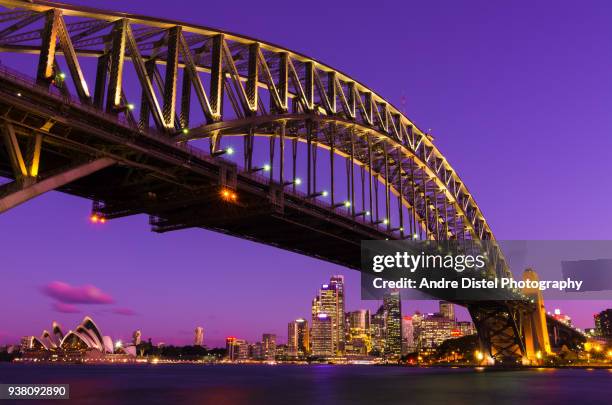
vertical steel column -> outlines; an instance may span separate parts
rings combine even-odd
[[[306,136],[307,140],[307,193],[309,196],[313,193],[312,189],[311,178],[311,156],[312,134],[312,124],[309,119],[306,123],[306,128],[307,132]]]
[[[354,156],[355,152],[354,141],[354,131],[352,128],[349,133],[350,137],[350,179],[351,183],[350,206],[348,210],[352,216],[355,216],[355,198],[354,175]]]
[[[54,9],[45,12],[45,24],[41,36],[42,40],[38,64],[37,75],[37,84],[48,87],[54,76],[54,66],[57,41],[58,28],[56,19],[58,11]]]
[[[102,109],[104,105],[104,98],[105,94],[107,77],[108,76],[109,54],[105,53],[99,57],[98,56],[97,63],[96,76],[94,92],[94,106]]]
[[[373,165],[372,156],[372,148],[371,139],[369,135],[370,134],[366,134],[366,138],[368,151],[368,177],[369,199],[370,223],[374,222],[372,194],[373,168],[372,165]]]
[[[285,121],[281,121],[280,126],[280,135],[279,156],[280,154],[279,181],[282,187],[283,186],[284,186],[284,155],[285,133],[285,129],[286,125]]]
[[[292,140],[292,163],[293,185],[292,189],[293,189],[294,194],[296,190],[296,185],[297,173],[296,174],[297,167],[297,162],[296,164],[297,156],[297,134],[294,134],[294,138]]]
[[[181,96],[181,108],[179,116],[180,124],[181,128],[185,129],[189,129],[190,111],[191,89],[191,82],[189,74],[186,68],[183,71],[182,83]]]
[[[384,157],[385,184],[385,213],[387,221],[387,231],[391,230],[390,206],[390,186],[388,158],[388,153],[386,145],[383,145]]]
[[[414,240],[414,235],[417,234],[417,229],[419,229],[417,221],[417,200],[416,185],[414,169],[415,163],[412,161],[410,161],[411,177],[411,182],[410,180],[412,195],[412,210],[411,231],[412,235],[411,236]],[[420,234],[420,229],[419,232]]]
[[[317,189],[317,164],[318,146],[318,142],[316,138],[312,145],[312,168],[313,174],[312,172],[313,180],[313,189],[316,193]]]
[[[335,194],[334,175],[334,171],[335,149],[335,125],[331,123],[329,128],[330,134],[330,186],[331,202],[332,208],[335,204]]]
[[[425,236],[428,241],[429,237],[429,205],[427,195],[427,180],[425,176],[425,169],[424,167],[421,171],[421,178],[423,185],[423,192],[424,210],[425,232]]]
[[[270,183],[272,183],[274,179],[274,157],[275,153],[276,143],[277,130],[275,128],[275,130],[270,138],[270,160],[269,164],[270,168],[269,173],[269,179]]]
[[[221,119],[222,115],[223,91],[223,84],[224,80],[223,73],[223,59],[222,55],[224,38],[223,34],[219,34],[213,38],[210,86],[210,102],[212,115],[216,119]]]
[[[400,235],[401,239],[404,239],[404,230],[403,207],[403,190],[402,167],[402,161],[401,148],[398,147],[396,150],[397,151],[396,162],[398,166],[398,192],[399,194],[398,199],[399,221]]]
[[[168,29],[168,41],[166,61],[166,65],[163,100],[163,117],[167,128],[173,128],[175,125],[174,118],[175,120],[177,84],[179,53],[179,39],[181,32],[181,26],[176,26]]]
[[[106,105],[106,110],[109,112],[117,112],[116,109],[121,104],[122,90],[122,78],[126,44],[126,40],[128,23],[127,19],[122,19],[115,22],[112,34],[112,39],[110,53],[110,73]]]
[[[259,77],[259,71],[258,57],[260,50],[260,46],[258,42],[249,45],[248,68],[248,74],[246,86],[246,94],[248,103],[250,108],[249,112],[253,114],[257,111],[258,101],[258,89],[257,85]]]

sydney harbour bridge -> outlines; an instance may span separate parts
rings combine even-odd
[[[271,245],[359,270],[361,240],[444,240],[487,241],[492,261],[490,276],[507,277],[512,274],[481,210],[455,170],[435,146],[433,137],[419,129],[405,114],[372,89],[337,70],[305,55],[259,40],[211,28],[156,18],[41,1],[0,0],[0,127],[4,147],[0,147],[0,176],[14,180],[0,187],[0,214],[52,189],[93,200],[92,217],[102,221],[138,214],[148,214],[153,232],[163,232],[199,227]],[[517,294],[517,300],[465,303],[476,325],[483,348],[496,361],[535,360],[536,353],[550,352],[543,311],[538,302]],[[556,330],[572,336],[562,325],[552,325]]]

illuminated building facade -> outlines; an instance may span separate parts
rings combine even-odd
[[[345,351],[347,355],[366,355],[370,352],[372,344],[371,343],[370,316],[369,310],[362,309],[347,313],[346,319],[347,333],[347,337],[345,347]]]
[[[385,315],[385,337],[384,352],[385,356],[395,356],[399,357],[401,355],[402,337],[402,328],[401,301],[399,291],[393,291],[386,294],[383,298],[383,304]]]
[[[439,304],[439,311],[440,315],[444,317],[453,321],[457,320],[456,319],[455,315],[454,304],[451,303],[446,301],[440,301]]]
[[[288,338],[287,342],[288,350],[288,356],[295,357],[304,357],[308,355],[310,351],[310,344],[308,322],[304,318],[299,318],[288,324]]]
[[[602,337],[606,339],[612,339],[612,309],[607,309],[602,311],[594,316],[596,333],[598,337]]]
[[[452,332],[455,328],[455,322],[445,317],[438,313],[434,314],[429,314],[422,319],[420,323],[419,341],[420,347],[428,349],[437,347],[444,341],[452,337]]]
[[[262,357],[266,360],[274,360],[276,355],[276,334],[263,334],[262,339]]]
[[[322,285],[317,295],[314,299],[312,305],[312,314],[313,324],[319,314],[324,314],[331,320],[332,334],[332,350],[335,355],[340,355],[344,353],[345,337],[344,318],[345,314],[344,279],[341,275],[331,276],[330,283]]]
[[[311,351],[313,356],[322,357],[331,357],[335,355],[333,333],[333,325],[331,317],[324,313],[319,313],[312,319],[311,340]]]
[[[414,336],[414,329],[412,320],[412,316],[403,316],[402,319],[402,355],[406,355],[406,354],[414,352],[416,350],[416,346]]]

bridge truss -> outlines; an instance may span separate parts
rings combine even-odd
[[[0,213],[49,190],[56,189],[94,200],[94,214],[107,219],[142,213],[148,214],[154,231],[163,232],[190,227],[202,227],[266,243],[358,269],[360,239],[408,239],[488,241],[494,263],[490,275],[512,276],[483,214],[460,177],[433,143],[433,137],[422,131],[398,109],[368,87],[336,69],[294,51],[248,37],[192,24],[42,1],[0,0],[0,56],[1,128],[6,147],[0,151],[0,174],[15,180],[0,189]],[[506,310],[497,322],[513,341],[509,349],[487,337],[492,355],[513,358],[521,350],[516,307],[504,302]],[[500,312],[469,307],[485,336],[496,331],[486,322]],[[35,63],[31,77],[10,67],[11,57],[31,54]],[[240,165],[230,159],[227,141],[240,139]],[[257,164],[264,153],[266,165]],[[204,150],[191,144],[206,145]]]

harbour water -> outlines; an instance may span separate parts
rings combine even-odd
[[[70,384],[70,400],[57,403],[112,404],[249,404],[452,404],[526,404],[541,403],[610,404],[612,400],[612,369],[557,369],[497,370],[437,368],[417,368],[374,366],[282,365],[199,365],[195,364],[175,365],[101,365],[23,364],[0,363],[0,383],[27,384],[41,383]],[[56,401],[40,401],[48,404]]]

